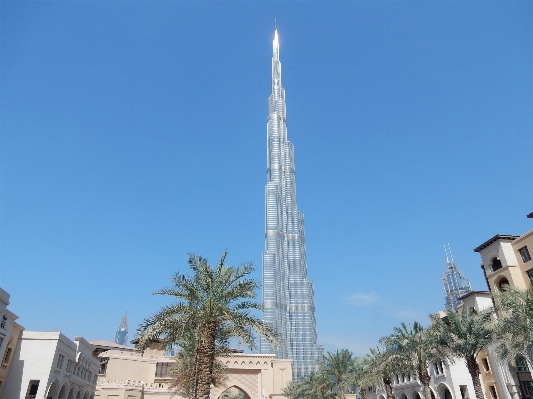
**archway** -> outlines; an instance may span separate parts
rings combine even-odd
[[[417,391],[413,391],[415,392],[412,392],[411,397],[411,399],[422,399],[422,397]]]
[[[67,398],[70,399],[74,399],[75,397],[76,392],[75,391],[75,386],[72,386],[70,390]]]
[[[447,385],[442,383],[438,386],[438,390],[439,398],[442,399],[453,399],[453,395],[452,395],[450,390]]]
[[[46,399],[57,399],[58,396],[59,384],[57,377],[50,385],[45,396]]]
[[[65,382],[61,388],[58,395],[58,399],[67,399],[68,389],[68,384]]]
[[[243,390],[239,387],[235,386],[232,386],[227,389],[220,394],[219,399],[251,399],[249,395]]]
[[[504,291],[508,289],[510,284],[509,283],[508,279],[505,277],[500,278],[497,283],[498,288],[500,291]]]

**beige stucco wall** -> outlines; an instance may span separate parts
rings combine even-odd
[[[145,398],[170,399],[172,392],[169,387],[169,378],[155,378],[156,364],[173,362],[173,358],[164,355],[162,350],[152,348],[141,354],[132,350],[113,349],[103,352],[98,356],[109,359],[105,375],[99,375],[95,394],[95,398],[102,399],[136,399]],[[231,387],[237,387],[249,395],[251,399],[284,398],[282,390],[292,379],[292,360],[276,359],[274,355],[250,354],[236,354],[219,359],[227,366],[226,379],[221,387],[212,387],[211,398],[216,399],[227,389]],[[178,395],[172,397],[179,399]]]

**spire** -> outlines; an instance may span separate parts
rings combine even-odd
[[[458,298],[472,291],[470,283],[468,279],[464,277],[462,273],[458,269],[454,261],[450,245],[444,245],[444,247],[446,258],[446,264],[447,270],[443,277],[445,294],[445,305],[446,309],[452,309],[457,310],[462,303]]]
[[[119,326],[117,330],[115,339],[115,343],[122,345],[127,345],[128,335],[128,323],[127,312],[126,312],[123,317]]]
[[[276,24],[274,37],[273,44],[273,59],[279,61],[279,43],[277,27],[277,22],[274,24]]]

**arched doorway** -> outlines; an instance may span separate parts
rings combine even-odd
[[[236,386],[232,386],[224,391],[220,394],[219,399],[251,399],[249,395],[240,388]]]

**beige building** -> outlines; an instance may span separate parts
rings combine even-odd
[[[474,303],[482,303],[486,306],[492,301],[491,296],[500,292],[506,285],[526,289],[531,286],[533,279],[533,263],[531,255],[533,248],[533,229],[520,236],[508,235],[496,235],[475,248],[474,251],[480,254],[482,261],[481,266],[485,276],[490,292],[480,293],[464,297],[465,306],[470,306]],[[533,398],[533,380],[531,372],[533,365],[527,363],[526,359],[519,357],[517,367],[513,367],[509,362],[500,360],[496,351],[496,344],[488,346],[478,357],[484,391],[487,399],[515,399],[519,398],[528,399]],[[533,218],[532,212],[527,218]]]
[[[170,356],[165,356],[165,351],[156,344],[152,345],[142,355],[133,348],[104,341],[90,341],[100,359],[101,364],[96,388],[95,399],[168,399],[173,395],[173,390],[169,388],[169,379],[166,375],[175,360]],[[227,378],[222,387],[214,387],[211,392],[211,398],[216,399],[225,397],[228,392],[240,392],[248,399],[269,399],[284,398],[282,390],[292,379],[292,360],[276,359],[274,355],[237,353],[228,357],[220,358],[227,368]],[[174,398],[181,398],[175,394]]]

